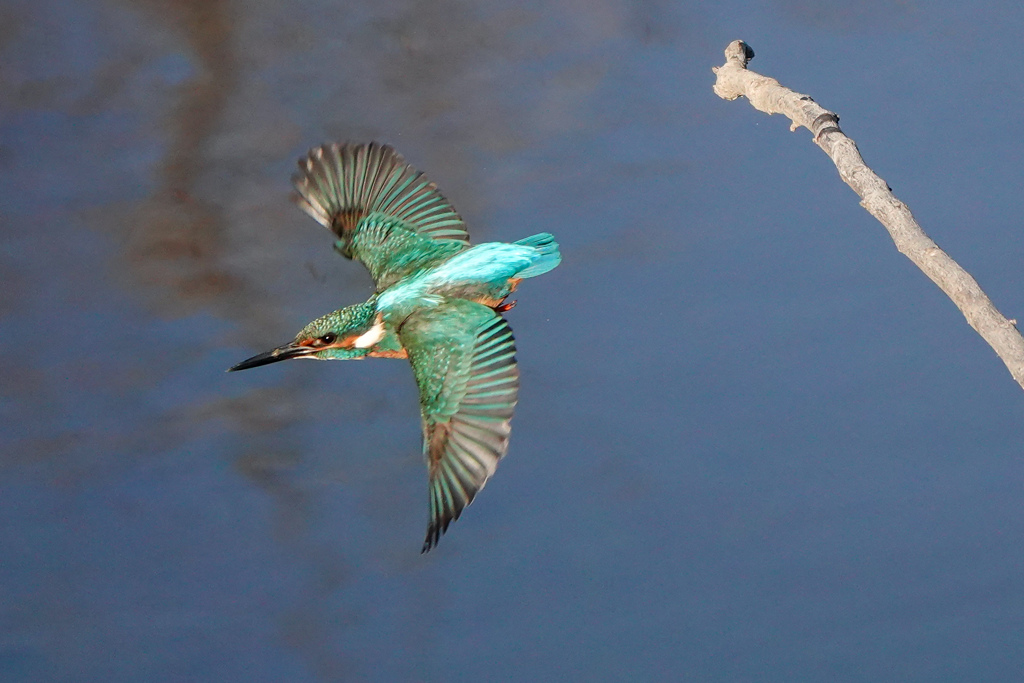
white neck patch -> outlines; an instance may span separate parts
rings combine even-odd
[[[384,337],[385,331],[382,316],[378,315],[377,319],[373,326],[366,332],[355,339],[353,344],[355,348],[363,349],[371,347],[378,342]]]

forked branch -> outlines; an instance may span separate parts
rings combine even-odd
[[[899,251],[910,259],[948,296],[964,315],[968,322],[995,351],[1020,386],[1024,389],[1024,339],[1016,327],[1016,321],[1005,318],[996,308],[974,279],[928,237],[905,205],[895,197],[886,183],[865,164],[854,141],[845,135],[839,127],[837,115],[821,107],[811,98],[786,88],[773,79],[748,70],[746,65],[754,56],[753,50],[741,41],[734,41],[727,48],[725,65],[711,69],[717,76],[713,91],[723,99],[732,100],[744,95],[755,109],[769,114],[782,113],[792,121],[791,131],[803,126],[812,132],[814,142],[834,161],[842,179],[862,198],[860,204],[886,228]]]

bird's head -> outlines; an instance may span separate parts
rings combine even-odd
[[[367,356],[375,346],[387,336],[382,316],[376,309],[376,298],[364,303],[346,307],[313,320],[298,333],[293,341],[248,359],[230,368],[229,371],[243,370],[289,359],[302,358],[329,360],[361,359]]]

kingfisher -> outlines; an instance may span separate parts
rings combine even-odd
[[[512,243],[493,242],[471,245],[466,224],[436,185],[389,146],[373,142],[366,144],[328,144],[310,150],[293,179],[297,206],[334,234],[334,248],[343,256],[364,263],[375,282],[375,293],[364,303],[344,307],[311,321],[289,342],[236,364],[229,371],[242,370],[289,359],[357,360],[369,357],[409,359],[419,391],[424,458],[428,469],[429,521],[421,553],[429,551],[485,485],[508,449],[511,419],[518,398],[519,380],[514,337],[503,315],[517,302],[505,302],[522,280],[549,272],[562,261],[554,236],[543,232]]]

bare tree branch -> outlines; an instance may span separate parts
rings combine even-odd
[[[886,228],[899,251],[910,259],[949,297],[965,316],[968,322],[995,351],[1017,382],[1024,388],[1024,339],[1016,327],[1016,321],[1006,319],[996,308],[974,279],[927,236],[906,206],[894,196],[887,184],[865,164],[854,141],[845,135],[838,126],[839,117],[815,103],[811,97],[797,93],[780,85],[776,80],[748,70],[746,65],[754,56],[753,50],[741,41],[734,41],[725,49],[726,63],[711,70],[717,75],[714,92],[728,101],[745,95],[753,107],[768,114],[782,113],[792,120],[791,131],[805,126],[814,136],[814,141],[834,162],[842,179],[862,198],[860,204]]]

